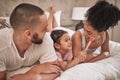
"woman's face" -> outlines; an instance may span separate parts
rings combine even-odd
[[[89,41],[91,37],[92,38],[96,39],[100,37],[99,32],[92,27],[87,20],[84,24],[84,34],[85,38]]]

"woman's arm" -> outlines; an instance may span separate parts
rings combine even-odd
[[[93,54],[88,54],[86,61],[87,62],[94,62],[108,57],[110,53],[109,50],[109,37],[108,32],[104,32],[106,33],[106,39],[101,47],[101,54],[97,56],[94,56],[94,52]]]
[[[72,39],[72,48],[73,56],[74,58],[78,57],[79,53],[80,54],[82,46],[82,40],[80,31],[77,31],[73,34]]]

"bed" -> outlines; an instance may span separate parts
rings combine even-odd
[[[110,41],[110,45],[108,46],[110,46],[111,56],[108,58],[92,63],[85,63],[79,64],[65,71],[57,78],[54,80],[120,80],[120,43],[114,42],[115,41]],[[23,68],[20,70],[18,70],[14,72],[8,73],[7,77],[9,78],[11,76],[15,74],[22,73],[23,73],[29,70],[31,68],[25,67],[27,68]],[[73,35],[74,31],[71,30],[63,27],[58,27],[55,29],[62,29],[66,31],[68,31],[68,32],[70,35],[71,36]]]

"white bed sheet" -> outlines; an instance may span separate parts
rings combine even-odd
[[[115,43],[117,42],[110,41],[110,45],[111,57],[98,61],[94,63],[86,63],[80,64],[68,70],[67,70],[61,74],[62,75],[55,80],[120,80],[120,43]]]

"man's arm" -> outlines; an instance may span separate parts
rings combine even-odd
[[[61,69],[56,65],[60,65],[56,62],[45,62],[47,63],[40,64],[33,67],[27,72],[23,74],[21,74],[15,75],[11,77],[11,80],[40,80],[38,79],[42,80],[46,79],[47,80],[53,80],[58,76],[59,76]]]
[[[11,77],[11,80],[53,80],[59,76],[59,74],[38,74],[34,73],[30,73],[28,74],[19,74]]]
[[[6,80],[6,71],[0,71],[0,80]]]

